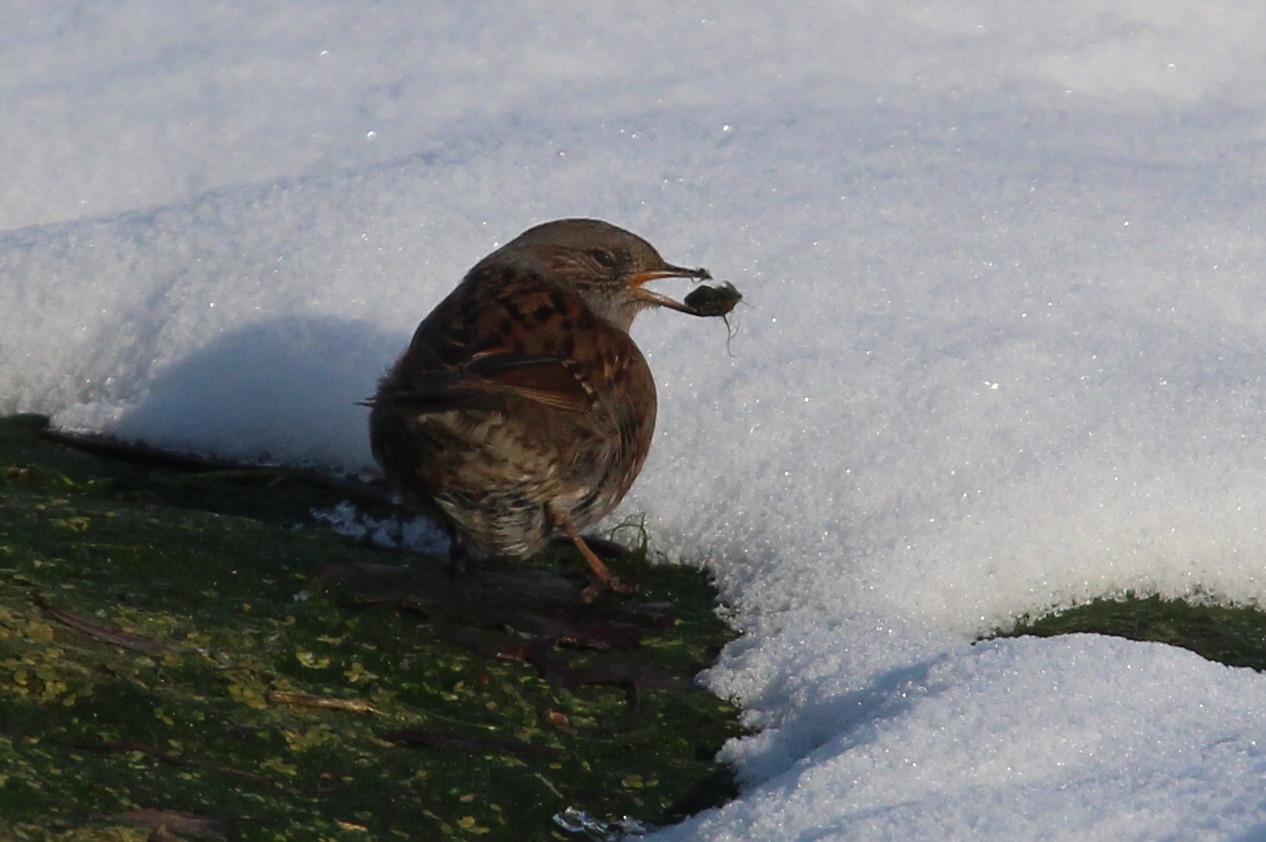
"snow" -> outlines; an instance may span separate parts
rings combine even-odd
[[[361,400],[425,313],[479,257],[536,222],[563,216],[598,216],[648,237],[671,262],[706,266],[746,294],[728,350],[724,325],[651,312],[633,330],[656,372],[662,405],[654,453],[621,513],[646,512],[655,548],[713,570],[742,635],[702,679],[740,702],[756,733],[725,748],[744,784],[739,800],[657,834],[662,840],[1077,839],[1266,839],[1266,678],[1170,648],[1091,636],[971,643],[1021,616],[1128,591],[1256,604],[1266,595],[1266,318],[1258,269],[1265,260],[1266,7],[1197,2],[931,5],[910,2],[783,5],[523,3],[490,11],[458,3],[36,3],[14,0],[0,36],[0,162],[11,177],[0,193],[0,412],[50,412],[61,426],[108,431],[166,446],[359,470],[370,463]]]

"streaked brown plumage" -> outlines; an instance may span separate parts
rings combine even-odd
[[[408,504],[438,519],[451,533],[454,557],[526,559],[561,532],[574,542],[594,571],[590,595],[599,587],[620,587],[578,533],[614,510],[640,472],[648,452],[656,418],[656,390],[649,366],[628,332],[635,315],[649,306],[663,306],[699,316],[692,308],[642,286],[648,281],[665,277],[709,278],[707,271],[670,265],[644,239],[599,220],[569,219],[540,224],[481,260],[417,328],[410,346],[380,382],[370,417],[372,449],[390,484]]]

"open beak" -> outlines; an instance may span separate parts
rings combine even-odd
[[[692,278],[698,280],[711,280],[711,274],[704,268],[690,269],[666,264],[658,269],[639,273],[629,277],[628,286],[634,297],[647,303],[665,307],[695,316],[703,315],[684,303],[667,296],[645,288],[647,282],[663,278],[675,277]]]

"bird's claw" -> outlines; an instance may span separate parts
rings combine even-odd
[[[605,592],[612,592],[622,594],[633,594],[640,591],[640,586],[634,583],[623,583],[618,578],[612,577],[605,580],[592,578],[587,586],[581,592],[582,602],[591,603],[601,596]]]

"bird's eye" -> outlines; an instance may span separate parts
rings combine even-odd
[[[607,268],[612,268],[617,264],[617,259],[614,253],[604,248],[596,248],[591,251],[592,256],[598,263]]]

